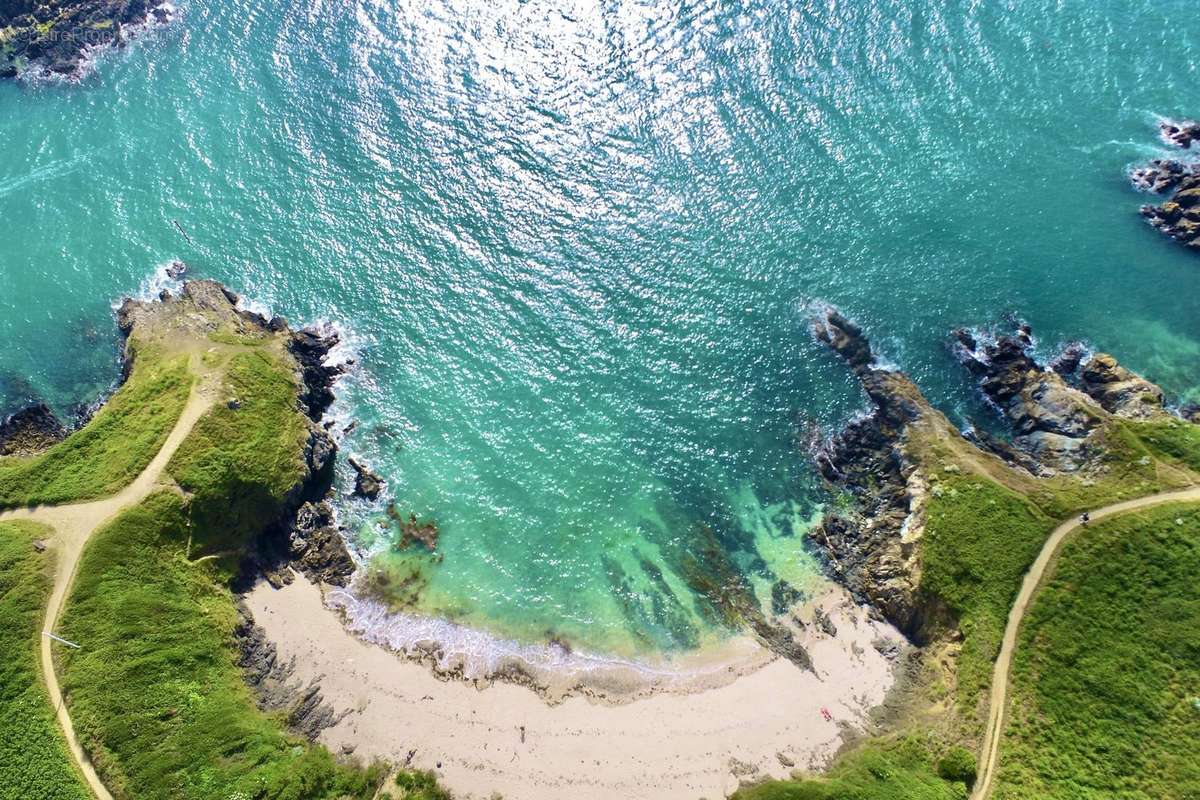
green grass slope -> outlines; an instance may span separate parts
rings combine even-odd
[[[958,477],[943,481],[937,494],[930,499],[924,545],[921,591],[938,599],[957,617],[963,643],[957,666],[957,699],[963,709],[977,709],[990,683],[992,665],[999,651],[1008,613],[1025,574],[1056,524],[1021,494],[981,477]]]
[[[952,749],[939,754],[932,743],[915,736],[889,740],[873,740],[840,757],[826,775],[817,778],[767,782],[740,790],[733,796],[734,800],[965,800],[969,792],[967,782],[974,779],[973,769],[964,774],[951,770],[954,760],[961,758],[961,751]]]
[[[37,552],[32,545],[35,539],[47,537],[51,532],[47,527],[27,522],[13,521],[0,523],[0,653],[4,654],[0,661],[0,800],[88,800],[90,795],[72,766],[67,749],[55,721],[54,712],[44,691],[37,659],[43,609],[51,588],[49,554]]]
[[[41,504],[58,504],[101,497],[114,494],[133,480],[149,463],[161,447],[185,405],[192,384],[184,356],[164,357],[154,348],[141,348],[136,356],[130,377],[87,425],[44,453],[30,458],[0,458],[0,509]]]
[[[1074,800],[1178,800],[1200,797],[1200,602],[1200,509],[1176,506],[1157,509],[1096,524],[1067,543],[1023,624],[1013,666],[1013,703],[1003,741],[994,799],[1003,800],[1070,798]]]
[[[84,553],[60,629],[85,647],[64,655],[62,681],[79,736],[109,788],[119,800],[325,800],[373,797],[384,776],[381,767],[366,769],[338,764],[328,751],[286,734],[280,720],[258,710],[236,664],[232,633],[237,616],[228,583],[239,551],[280,509],[282,497],[304,473],[299,454],[306,428],[296,409],[296,390],[291,368],[281,354],[265,350],[234,354],[226,366],[225,393],[239,401],[235,409],[221,401],[196,425],[167,468],[189,495],[166,491],[151,496],[96,533]]]

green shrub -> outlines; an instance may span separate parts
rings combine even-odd
[[[945,780],[964,783],[969,787],[973,787],[977,773],[977,764],[975,754],[962,747],[956,746],[947,751],[937,763],[937,774]]]
[[[50,554],[37,552],[32,545],[33,540],[51,535],[50,529],[32,522],[0,522],[0,653],[4,654],[0,661],[0,800],[28,800],[33,797],[60,800],[90,800],[91,795],[84,787],[71,762],[42,682],[37,658],[42,614],[50,592]]]
[[[451,800],[451,795],[438,784],[435,774],[431,771],[409,770],[400,770],[395,779],[395,785],[403,791],[397,800]]]
[[[898,739],[872,740],[841,756],[824,777],[784,781],[769,781],[739,790],[733,797],[737,800],[966,800],[965,787],[960,783],[949,782],[938,775],[933,764],[928,743],[915,735]]]

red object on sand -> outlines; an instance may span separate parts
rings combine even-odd
[[[820,712],[825,721],[832,721],[832,715],[827,708],[821,707]]]

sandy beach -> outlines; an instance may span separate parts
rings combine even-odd
[[[749,639],[738,643],[738,659],[723,670],[705,670],[689,690],[679,682],[670,691],[652,691],[638,699],[573,696],[551,705],[529,688],[499,681],[483,689],[464,681],[439,678],[426,666],[358,639],[345,628],[337,612],[325,606],[321,589],[299,576],[293,584],[277,591],[263,582],[245,600],[283,660],[294,662],[293,680],[303,684],[319,679],[325,702],[344,717],[320,736],[330,749],[435,770],[445,785],[462,798],[487,798],[497,794],[511,800],[646,798],[691,800],[726,797],[742,783],[769,776],[786,777],[793,769],[820,769],[842,744],[843,726],[862,728],[869,710],[880,703],[893,682],[893,663],[874,646],[878,640],[903,641],[897,631],[871,618],[834,586],[813,602],[826,610],[838,633],[834,637],[809,624],[804,639],[818,675],[771,656]]]

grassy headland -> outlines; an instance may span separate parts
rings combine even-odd
[[[0,662],[0,800],[27,800],[32,797],[53,800],[87,800],[91,796],[73,768],[41,680],[36,652],[40,639],[42,614],[51,586],[50,569],[51,551],[39,552],[33,546],[34,540],[49,538],[53,531],[39,524],[21,521],[0,522],[0,650],[5,656]]]
[[[996,384],[1009,391],[1025,387],[1028,401],[1013,416],[1041,425],[1047,417],[1064,421],[1023,452],[977,446],[929,404],[906,376],[864,367],[871,356],[859,329],[834,314],[817,325],[817,335],[845,356],[861,378],[878,410],[831,450],[845,459],[826,472],[871,502],[883,498],[850,526],[887,557],[879,574],[885,602],[894,602],[908,588],[917,637],[925,642],[918,672],[894,707],[886,735],[857,742],[840,754],[827,776],[766,783],[741,793],[748,798],[912,798],[964,796],[974,779],[974,758],[987,716],[990,680],[1011,607],[1030,567],[1059,522],[1083,511],[1200,483],[1200,427],[1162,411],[1159,392],[1146,392],[1146,408],[1112,414],[1050,372],[1024,361]],[[1195,787],[1197,769],[1182,770],[1179,753],[1196,751],[1194,736],[1200,725],[1200,699],[1180,717],[1180,693],[1200,698],[1194,674],[1186,678],[1177,661],[1200,654],[1199,622],[1190,607],[1165,602],[1169,592],[1194,594],[1197,543],[1179,535],[1154,539],[1157,549],[1125,543],[1124,565],[1088,573],[1089,558],[1081,558],[1074,577],[1095,582],[1095,616],[1124,617],[1114,628],[1126,632],[1128,619],[1156,626],[1162,637],[1146,636],[1132,672],[1173,646],[1173,654],[1159,661],[1160,680],[1148,679],[1148,686],[1184,679],[1171,687],[1176,718],[1194,726],[1189,734],[1150,711],[1134,712],[1104,704],[1101,698],[1121,695],[1126,666],[1119,641],[1102,626],[1090,627],[1082,620],[1047,651],[1073,661],[1059,665],[1061,681],[1085,678],[1075,691],[1094,693],[1089,703],[1053,688],[1040,673],[1032,678],[1047,705],[1089,716],[1086,722],[1050,725],[1046,708],[1029,709],[1030,728],[1077,738],[1059,745],[1048,735],[1040,752],[1002,753],[1003,764],[1016,759],[1042,770],[1043,788],[1053,785],[1057,794],[1033,788],[1003,797],[1187,797],[1162,793],[1165,772],[1175,784]],[[1167,731],[1192,748],[1144,747],[1151,760],[1129,761],[1103,732],[1105,713],[1127,725],[1120,733],[1133,745]],[[1100,780],[1101,791],[1080,795],[1090,758],[1125,776],[1125,783]],[[1105,399],[1111,401],[1141,378],[1109,365]],[[1153,586],[1139,579],[1168,561],[1174,566],[1163,570],[1164,601],[1156,609]],[[1155,525],[1148,515],[1138,515],[1119,523],[1126,538]],[[1020,466],[1048,452],[1052,476],[1038,476]],[[1105,594],[1104,587],[1117,584],[1129,593],[1122,599]],[[1125,695],[1153,710],[1163,699]],[[1149,600],[1136,615],[1117,606],[1136,605],[1141,594]],[[853,547],[838,539],[842,557],[859,558]],[[1070,409],[1077,409],[1085,422],[1073,430]],[[1075,661],[1091,660],[1095,681]],[[1073,551],[1061,553],[1061,561],[1078,557]],[[1060,468],[1076,457],[1078,469]],[[1023,774],[1012,785],[1028,785]]]
[[[304,449],[310,428],[298,405],[297,365],[285,347],[285,335],[261,334],[252,345],[241,342],[243,325],[251,328],[212,287],[199,286],[180,312],[158,305],[142,313],[137,324],[165,332],[210,378],[215,402],[180,445],[165,470],[178,485],[153,493],[94,532],[82,555],[59,629],[85,647],[61,654],[61,680],[79,739],[114,798],[190,800],[315,800],[374,797],[385,776],[385,767],[340,763],[327,750],[288,733],[282,715],[260,711],[242,676],[233,635],[238,616],[229,583],[248,545],[280,516],[293,491],[309,476]],[[103,429],[106,447],[121,447],[124,429]],[[159,394],[171,394],[176,382],[157,383]],[[189,372],[177,384],[190,388]]]

